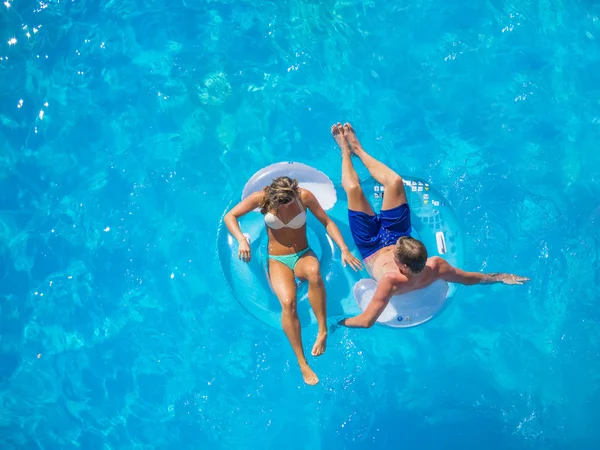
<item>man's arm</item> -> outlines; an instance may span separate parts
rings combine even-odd
[[[385,308],[388,304],[394,290],[394,283],[385,276],[379,283],[371,301],[363,313],[353,317],[345,319],[339,322],[339,324],[350,328],[368,328],[372,327]]]
[[[441,258],[437,258],[439,274],[440,278],[448,282],[456,283],[465,285],[488,284],[501,283],[511,285],[520,285],[530,280],[528,278],[522,277],[511,274],[501,273],[490,273],[470,272],[464,271],[458,268],[454,267],[446,261]]]

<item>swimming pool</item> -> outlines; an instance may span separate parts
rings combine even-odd
[[[62,449],[331,448],[597,448],[599,411],[600,159],[600,89],[596,81],[600,68],[600,7],[588,1],[481,2],[288,1],[29,1],[9,0],[0,6],[0,75],[3,87],[0,105],[0,448]],[[463,289],[445,313],[426,325],[408,330],[337,330],[330,338],[326,355],[313,362],[322,382],[316,388],[304,387],[283,334],[254,319],[231,297],[218,267],[215,238],[221,213],[255,171],[274,161],[295,160],[317,167],[339,182],[341,162],[328,128],[336,121],[351,121],[370,152],[403,173],[425,178],[449,200],[463,225],[468,269],[511,272],[532,276],[529,286],[512,289],[496,286]],[[305,331],[305,346],[310,345],[316,330]]]

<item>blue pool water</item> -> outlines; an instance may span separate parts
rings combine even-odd
[[[600,445],[600,199],[600,6],[594,1],[410,1],[108,0],[6,0],[0,12],[0,449],[410,448],[591,449]],[[328,132],[332,122],[351,120],[368,150],[401,172],[427,179],[451,202],[464,227],[467,269],[514,272],[533,278],[527,287],[486,286],[463,289],[443,316],[415,330],[337,330],[330,338],[327,353],[313,364],[322,381],[316,388],[304,387],[283,334],[253,318],[231,297],[216,261],[216,229],[226,205],[238,196],[245,181],[259,168],[278,160],[295,160],[315,166],[340,182],[339,154]],[[309,347],[317,330],[305,330],[305,345]]]

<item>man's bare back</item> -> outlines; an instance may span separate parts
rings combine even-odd
[[[378,281],[387,273],[397,273],[398,269],[394,259],[394,246],[388,246],[379,250],[374,254],[368,257],[364,261],[365,265],[371,277]]]
[[[397,295],[423,288],[431,284],[440,278],[440,267],[447,263],[442,259],[438,257],[428,258],[424,268],[420,273],[409,278],[400,271],[394,257],[394,246],[388,246],[380,250],[366,259],[364,262],[367,269],[372,278],[379,282],[384,279],[393,286],[393,291],[392,295]]]

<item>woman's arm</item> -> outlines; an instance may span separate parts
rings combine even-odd
[[[361,269],[362,265],[360,261],[351,254],[336,224],[327,214],[323,209],[314,194],[306,189],[302,189],[302,194],[301,198],[304,204],[311,212],[323,225],[329,235],[341,250],[342,254],[342,260],[344,267],[348,262],[354,270]]]
[[[252,194],[231,209],[224,217],[224,223],[231,234],[239,243],[238,257],[246,262],[250,260],[250,247],[245,237],[242,232],[238,222],[238,218],[243,216],[258,207],[264,195],[263,191]]]

